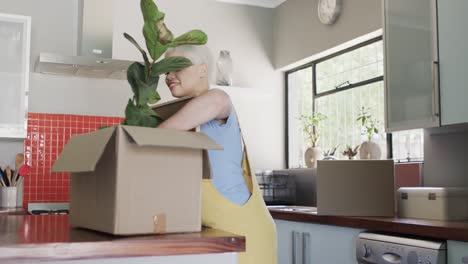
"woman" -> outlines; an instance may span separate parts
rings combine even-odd
[[[239,255],[239,264],[277,264],[276,245],[276,231],[274,223],[266,207],[255,179],[252,174],[236,114],[228,95],[221,90],[215,89],[209,90],[209,57],[204,46],[182,46],[166,52],[166,57],[182,56],[191,60],[194,65],[178,72],[168,72],[166,78],[166,83],[174,97],[194,96],[194,98],[175,114],[160,124],[159,128],[168,128],[184,130],[189,130],[199,127],[201,131],[223,146],[225,150],[208,152],[213,178],[209,180],[204,180],[202,191],[202,222],[206,226],[245,236],[246,240],[246,252]]]

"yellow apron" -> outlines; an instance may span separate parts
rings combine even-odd
[[[218,229],[246,237],[246,253],[239,253],[239,264],[277,264],[277,258],[276,227],[262,197],[256,178],[252,176],[251,170],[247,154],[245,145],[242,138],[243,148],[243,158],[242,162],[243,174],[251,194],[250,199],[243,205],[238,205],[228,200],[220,194],[210,180],[203,180],[202,189],[202,222],[204,226]]]

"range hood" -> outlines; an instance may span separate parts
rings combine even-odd
[[[113,17],[112,12],[102,12],[113,6],[113,0],[77,0],[77,30],[77,50],[74,56],[50,53],[40,53],[35,65],[35,72],[46,74],[73,76],[96,78],[115,79],[126,79],[126,70],[133,61],[118,60],[112,59],[113,23]]]

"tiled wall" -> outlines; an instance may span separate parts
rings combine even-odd
[[[28,131],[24,146],[25,162],[32,168],[29,176],[25,179],[24,194],[24,206],[29,202],[67,202],[69,199],[69,173],[50,173],[50,169],[62,150],[64,145],[73,135],[91,132],[96,130],[102,125],[106,126],[118,124],[122,122],[122,118],[95,116],[67,115],[56,114],[28,113]]]

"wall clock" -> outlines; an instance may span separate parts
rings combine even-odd
[[[332,25],[338,18],[341,13],[343,0],[319,0],[318,3],[318,14],[319,20],[324,24]]]

